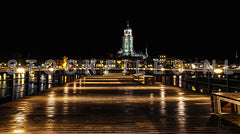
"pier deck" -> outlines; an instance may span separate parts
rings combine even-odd
[[[236,133],[240,132],[239,127],[233,125],[223,121],[211,113],[211,101],[209,95],[201,95],[176,87],[166,86],[159,83],[152,85],[140,85],[136,82],[132,80],[130,76],[123,76],[119,74],[110,74],[102,76],[88,76],[70,82],[63,86],[50,88],[31,96],[27,96],[21,99],[14,101],[5,103],[0,105],[0,133],[49,133],[192,133]]]

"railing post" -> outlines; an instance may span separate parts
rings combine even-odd
[[[64,86],[65,82],[65,73],[63,73],[62,78],[62,82],[64,83],[62,83]]]
[[[172,86],[173,86],[173,73],[171,72],[169,72],[169,85]]]
[[[211,80],[211,74],[209,70],[207,74],[208,76],[208,93],[210,92],[211,86],[211,82],[210,84]]]
[[[61,70],[56,71],[59,73],[57,73],[58,81],[58,85],[62,85],[62,74]]]
[[[176,75],[176,80],[175,78],[176,86],[177,87],[179,87],[179,75]]]
[[[55,73],[53,73],[52,76],[52,87],[55,87]]]
[[[46,90],[48,88],[49,84],[49,75],[47,73],[45,76],[45,81],[46,79],[45,83],[46,81]]]
[[[184,83],[183,87],[186,89],[188,88],[187,85],[188,84],[187,81],[187,71],[185,71],[184,74],[183,78],[184,80],[183,79]]]
[[[198,79],[198,73],[199,72],[195,71],[195,88],[197,92],[201,91],[199,90]]]
[[[7,84],[8,82],[7,86],[9,90],[9,93],[12,95],[9,96],[9,100],[15,100],[15,91],[13,86],[15,85],[13,85],[14,81],[14,76],[13,75],[9,75],[9,78],[7,80]]]
[[[25,94],[26,92],[25,96],[30,95],[29,86],[29,72],[28,70],[25,74],[24,84],[25,86]]]
[[[38,93],[41,89],[41,71],[39,71],[41,70],[37,71],[37,91]]]
[[[227,92],[229,92],[229,76],[230,75],[226,74],[226,82]],[[230,92],[231,92],[231,91],[230,90]]]
[[[167,75],[166,77],[167,73],[166,75],[167,71],[164,71],[164,84],[166,85],[167,84],[166,81]]]

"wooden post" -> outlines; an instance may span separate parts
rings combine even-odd
[[[211,88],[211,83],[210,85],[211,79],[211,74],[209,70],[207,74],[208,76],[208,94],[210,92]]]
[[[62,74],[61,70],[59,70],[57,75],[58,79],[58,85],[62,85],[63,81],[62,80]]]
[[[230,75],[226,74],[226,82],[227,92],[231,92],[229,89],[229,76]]]
[[[7,81],[7,86],[9,90],[9,94],[11,94],[9,98],[9,100],[15,100],[15,91],[13,85],[14,81],[13,83],[14,79],[14,76],[13,75],[9,75],[9,79]]]
[[[65,84],[65,72],[62,76],[62,79],[63,83],[61,84]]]
[[[166,72],[167,74],[167,71],[164,71],[164,82],[165,86],[167,83],[166,80],[167,76]]]
[[[37,71],[37,91],[38,93],[41,89],[41,71]]]
[[[25,94],[26,92],[25,96],[30,95],[29,86],[29,74],[28,70],[25,74],[24,84],[25,86]]]
[[[71,75],[69,74],[67,74],[67,82],[70,82],[71,80]]]
[[[179,75],[176,75],[176,80],[175,78],[176,86],[177,87],[179,87]]]
[[[214,113],[217,114],[221,114],[221,102],[218,96],[217,95],[213,95],[213,103],[214,107],[213,105],[214,109]]]
[[[173,73],[171,72],[167,73],[169,74],[169,85],[172,86],[173,86]]]
[[[186,90],[187,88],[187,72],[185,70],[183,78],[184,84],[183,86]]]
[[[49,81],[49,75],[47,73],[45,76],[45,81],[46,79],[45,83],[46,81],[46,89],[48,89]]]
[[[237,114],[240,115],[240,105],[237,105]]]
[[[199,90],[198,77],[198,73],[199,72],[195,71],[195,88],[197,92],[201,91]]]
[[[53,73],[52,76],[52,86],[55,87],[55,73]]]

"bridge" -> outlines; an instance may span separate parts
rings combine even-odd
[[[240,130],[238,126],[215,115],[211,110],[211,95],[199,92],[176,86],[180,83],[168,82],[174,79],[172,74],[166,71],[162,76],[157,75],[154,83],[148,84],[144,84],[134,80],[133,75],[124,75],[121,73],[114,73],[84,76],[82,72],[78,72],[74,75],[68,75],[59,70],[52,76],[44,75],[40,69],[39,73],[35,73],[36,77],[29,75],[22,76],[21,74],[14,76],[17,78],[12,78],[6,74],[1,74],[1,80],[2,92],[5,91],[5,102],[0,105],[0,132],[3,133],[92,133],[196,133],[238,133]],[[186,82],[195,84],[196,76],[192,79],[185,79]],[[202,74],[198,73],[193,74],[185,73],[189,75],[197,75],[197,80],[201,79]],[[11,92],[6,93],[8,88],[15,94],[11,96]],[[12,91],[13,87],[17,89]],[[20,85],[16,84],[20,81]],[[199,82],[197,81],[199,87]]]

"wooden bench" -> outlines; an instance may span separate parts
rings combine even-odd
[[[227,111],[232,113],[232,112],[236,114],[240,115],[240,93],[213,93],[211,98],[212,104],[212,112],[215,114],[221,114]],[[226,109],[231,109],[229,110]]]

